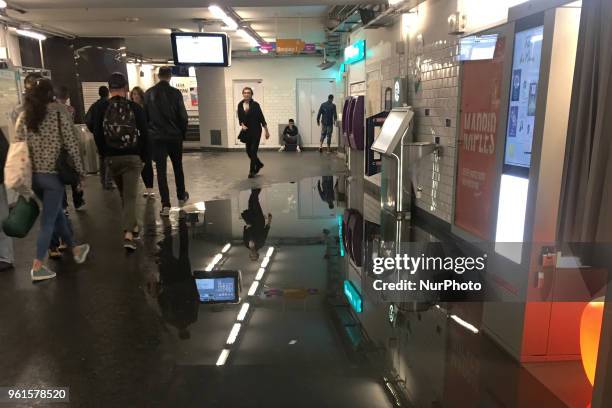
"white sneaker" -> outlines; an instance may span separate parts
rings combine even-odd
[[[301,150],[299,146],[298,145],[296,149],[299,154],[301,151]]]
[[[88,254],[90,250],[90,245],[88,244],[83,244],[81,245],[75,246],[73,249],[73,256],[74,260],[77,264],[81,264],[85,262],[87,258]]]
[[[31,278],[33,282],[45,280],[55,278],[56,274],[45,266],[46,265],[42,265],[37,271],[31,269]]]
[[[281,152],[285,151],[285,146],[281,146],[281,149],[280,147],[279,152]]]

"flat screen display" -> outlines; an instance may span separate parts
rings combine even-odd
[[[229,37],[223,33],[172,33],[171,37],[174,61],[175,65],[213,66],[226,67],[230,65]]]
[[[518,174],[523,170],[523,175],[527,176],[524,170],[529,168],[531,163],[531,154],[534,131],[536,108],[542,49],[543,33],[543,25],[519,31],[515,34],[510,95],[506,137],[505,155],[504,160],[505,168],[504,172],[508,172],[508,166],[511,173],[512,167],[519,169]]]
[[[497,44],[498,34],[492,34],[488,35],[471,36],[460,39],[460,59],[461,61],[493,59],[495,49]]]
[[[396,108],[391,111],[385,120],[379,135],[372,145],[371,150],[384,154],[389,154],[394,151],[395,148],[400,141],[405,131],[409,126],[414,114],[411,110],[402,108]]]
[[[214,271],[210,272],[196,271],[194,275],[200,302],[205,303],[238,303],[240,290],[240,273],[237,271]]]

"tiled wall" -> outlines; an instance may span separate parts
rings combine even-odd
[[[436,41],[419,48],[415,47],[409,54],[408,62],[409,78],[409,96],[415,111],[415,141],[435,141],[437,136],[442,147],[440,156],[436,157],[431,155],[420,162],[418,180],[421,190],[416,202],[417,206],[446,221],[451,222],[453,185],[455,181],[455,168],[458,112],[459,79],[458,44],[455,39]]]

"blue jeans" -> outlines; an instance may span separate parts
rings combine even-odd
[[[32,186],[33,190],[37,196],[43,203],[40,224],[40,230],[36,247],[36,259],[40,260],[44,260],[50,245],[54,231],[66,243],[68,247],[73,247],[73,241],[72,234],[65,215],[62,209],[62,204],[65,188],[57,174],[47,173],[34,173],[32,179]]]
[[[321,138],[320,140],[322,144],[326,138],[328,147],[331,143],[331,139],[333,132],[333,125],[328,125],[322,124],[321,127]]]

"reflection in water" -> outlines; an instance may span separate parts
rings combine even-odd
[[[317,182],[317,187],[320,197],[322,201],[327,203],[330,209],[334,208],[335,195],[334,186],[334,176],[322,176],[322,179]]]
[[[173,249],[173,231],[169,221],[164,222],[163,240],[158,243],[159,248],[158,257],[158,272],[154,275],[149,284],[149,293],[156,297],[161,310],[162,317],[168,323],[178,329],[179,338],[184,339],[190,338],[188,327],[197,321],[199,305],[197,288],[192,274],[189,253],[189,240],[187,223],[185,218],[179,218],[178,223],[178,233],[179,243],[178,256],[175,256]],[[193,221],[192,216],[187,218]]]
[[[259,251],[265,244],[269,231],[272,220],[272,216],[269,212],[266,221],[259,200],[259,195],[262,189],[252,189],[248,203],[248,208],[241,213],[242,218],[246,224],[243,229],[243,240],[244,244],[249,250],[249,256],[251,260],[255,261],[259,259]]]

